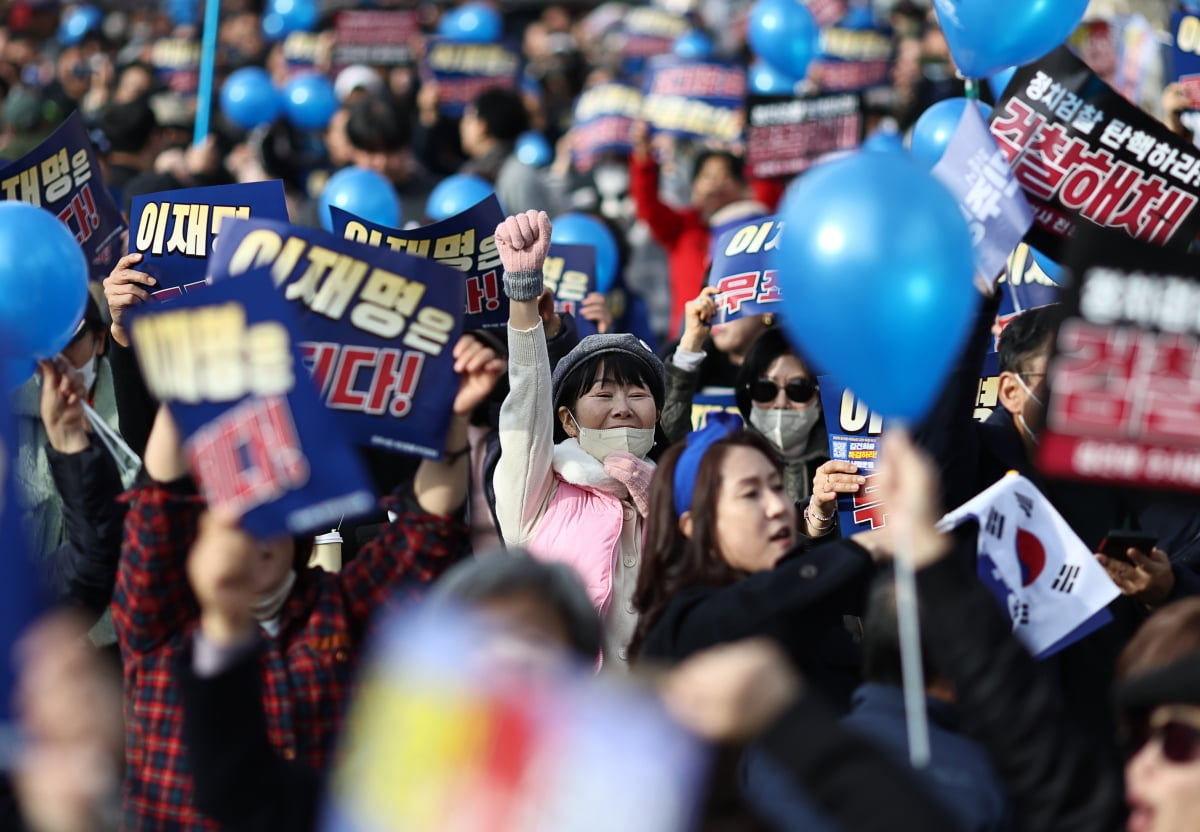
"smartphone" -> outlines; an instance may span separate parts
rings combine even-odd
[[[1131,562],[1126,553],[1129,548],[1134,548],[1149,554],[1158,541],[1155,534],[1133,530],[1111,530],[1100,544],[1099,551],[1107,556],[1127,563]]]

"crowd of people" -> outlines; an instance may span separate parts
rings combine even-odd
[[[19,429],[13,469],[28,544],[64,609],[39,621],[12,648],[19,675],[14,701],[22,738],[4,781],[0,826],[32,832],[317,829],[374,626],[393,609],[450,604],[487,624],[483,660],[498,676],[615,675],[652,689],[672,719],[715,749],[696,812],[699,829],[1187,832],[1200,827],[1200,500],[1045,479],[1034,464],[1050,391],[1046,376],[1061,312],[1053,305],[1016,315],[999,336],[998,406],[985,422],[975,421],[976,392],[1004,289],[991,285],[954,371],[926,422],[887,434],[873,491],[887,505],[888,525],[852,535],[838,523],[838,499],[864,492],[867,472],[831,456],[817,370],[770,313],[718,324],[717,290],[705,285],[715,228],[773,213],[788,183],[747,177],[742,145],[666,140],[637,125],[629,155],[605,154],[585,173],[573,165],[572,105],[586,88],[620,76],[620,60],[588,37],[584,10],[562,5],[505,7],[507,31],[519,36],[526,68],[520,90],[484,90],[457,120],[439,110],[437,86],[411,66],[342,68],[334,77],[339,106],[323,133],[303,132],[285,121],[243,132],[214,113],[213,135],[193,145],[194,99],[169,88],[153,61],[157,39],[198,37],[196,26],[153,4],[112,2],[86,31],[65,35],[57,2],[0,3],[0,158],[20,158],[74,110],[84,116],[110,192],[126,214],[134,196],[193,186],[282,179],[293,223],[316,226],[319,190],[330,173],[351,164],[376,171],[393,183],[405,222],[424,224],[430,192],[445,176],[468,172],[491,182],[508,218],[494,231],[508,307],[507,329],[465,333],[453,347],[456,393],[440,460],[359,449],[382,500],[374,515],[345,519],[341,568],[315,566],[313,537],[254,538],[230,514],[205,506],[172,410],[148,392],[127,327],[157,285],[136,253],[119,258],[92,291],[71,343],[7,396]],[[1093,553],[1114,527],[1136,528],[1154,544],[1095,556],[1120,591],[1109,624],[1040,662],[1013,636],[1011,620],[977,577],[976,528],[940,531],[938,520],[1014,470],[1031,480]],[[555,216],[572,209],[600,216],[620,241],[619,288],[581,308],[599,333],[581,338],[573,315],[557,312],[543,274]],[[894,39],[894,71],[884,116],[905,130],[930,103],[963,92],[929,5],[904,0],[874,9]],[[901,549],[917,571],[929,761],[911,765],[894,561]],[[289,72],[282,42],[266,40],[255,0],[222,3],[217,74],[263,65],[281,82]],[[517,139],[533,129],[557,150],[552,164],[538,169],[517,157]],[[694,421],[699,391],[732,387],[733,407]],[[686,12],[694,22],[734,19],[744,4],[707,2]],[[1178,89],[1167,88],[1160,119],[1184,134]],[[713,39],[740,61],[746,46],[711,22]],[[434,2],[418,7],[428,29],[450,8]],[[108,434],[120,435],[138,460],[114,455]],[[314,65],[331,72],[327,30]]]

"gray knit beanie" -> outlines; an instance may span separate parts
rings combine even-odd
[[[612,353],[623,353],[636,359],[644,365],[653,383],[651,391],[657,401],[662,402],[665,397],[665,370],[662,362],[641,339],[629,333],[592,334],[581,340],[578,345],[559,361],[553,372],[552,379],[553,402],[556,409],[559,405],[564,381],[574,369],[596,356]]]

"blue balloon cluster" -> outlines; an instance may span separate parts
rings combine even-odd
[[[103,13],[99,8],[92,6],[80,6],[73,9],[64,16],[61,22],[57,37],[62,46],[69,46],[77,44],[88,34],[95,30],[99,29],[103,21]]]
[[[619,252],[616,240],[608,226],[595,216],[579,213],[565,213],[553,219],[551,239],[552,243],[571,245],[577,244],[594,246],[596,250],[596,290],[603,293],[608,292],[616,282],[619,259]]]
[[[332,232],[332,215],[329,208],[335,206],[368,221],[391,228],[398,228],[402,222],[399,199],[391,183],[379,173],[369,169],[358,167],[346,167],[333,174],[329,179],[318,201],[318,216],[323,227]]]
[[[55,215],[44,209],[19,201],[0,201],[0,250],[10,254],[0,261],[0,355],[11,360],[6,366],[6,375],[36,359],[52,358],[68,344],[82,318],[87,296],[88,268],[86,259],[72,232]]]
[[[431,192],[427,200],[425,213],[432,221],[439,221],[455,215],[464,211],[481,201],[494,192],[493,185],[480,177],[468,174],[454,174],[440,181]]]
[[[1062,44],[1078,26],[1089,4],[1088,0],[934,0],[934,5],[951,53],[958,68],[968,78],[982,79],[1009,67],[1025,64],[1040,58]]]
[[[785,297],[784,325],[802,351],[882,415],[917,424],[933,405],[971,327],[979,296],[973,286],[974,260],[970,233],[956,200],[936,179],[913,163],[895,138],[876,137],[861,152],[816,166],[800,178],[786,195],[781,211],[785,226],[774,260]]]
[[[959,97],[942,100],[929,107],[919,118],[913,128],[910,145],[910,153],[915,160],[927,169],[932,169],[941,159],[960,121],[965,108],[971,103],[966,98]],[[975,101],[974,105],[978,107],[985,120],[991,117],[992,109],[987,103]]]
[[[489,5],[478,2],[469,2],[442,15],[438,25],[438,34],[450,40],[463,43],[493,43],[499,40],[503,33],[503,22],[498,12]]]
[[[757,0],[750,13],[748,28],[748,39],[753,52],[785,77],[803,79],[806,75],[809,65],[819,48],[819,29],[811,13],[801,0]]]

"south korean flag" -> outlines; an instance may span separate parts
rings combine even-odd
[[[978,521],[978,574],[1012,619],[1014,633],[1035,657],[1042,659],[1090,634],[1112,620],[1106,607],[1120,592],[1086,546],[1029,479],[1011,473],[941,520],[939,528],[945,532],[971,519]]]

